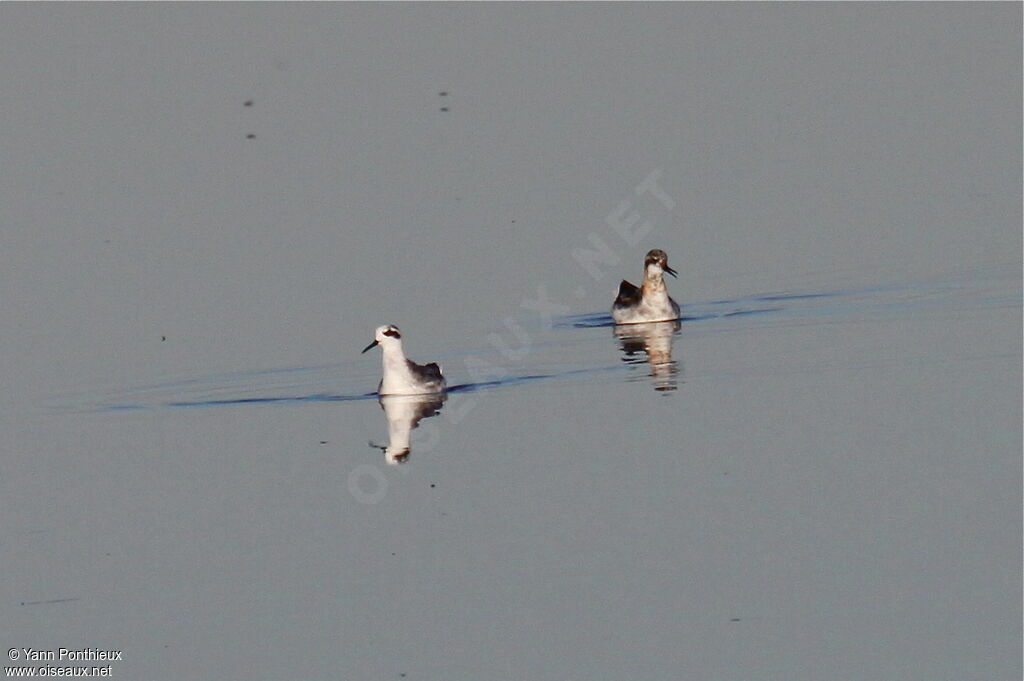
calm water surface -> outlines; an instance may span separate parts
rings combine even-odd
[[[0,80],[7,104],[0,196],[3,374],[0,396],[0,640],[10,648],[123,650],[113,679],[928,679],[1020,679],[1021,432],[1020,5],[678,5],[642,8],[538,6],[0,6]],[[647,249],[664,248],[681,277],[668,286],[685,311],[682,322],[614,328],[607,313],[620,278],[636,281]],[[359,353],[380,323],[398,324],[410,359],[440,362],[453,388],[444,400],[377,399],[380,356]]]

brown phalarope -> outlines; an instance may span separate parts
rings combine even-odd
[[[680,316],[680,306],[668,294],[663,278],[663,273],[667,273],[675,277],[678,273],[668,265],[666,253],[659,249],[653,249],[645,256],[645,271],[642,286],[637,287],[625,280],[621,282],[618,294],[612,306],[612,318],[616,324],[630,324],[678,320]]]

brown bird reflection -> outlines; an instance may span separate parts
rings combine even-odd
[[[672,358],[673,338],[679,331],[682,325],[679,320],[613,326],[613,331],[621,346],[623,362],[634,365],[648,364],[650,368],[648,375],[656,391],[673,391],[677,389],[678,363]]]

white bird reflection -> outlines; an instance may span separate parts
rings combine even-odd
[[[437,415],[447,397],[444,393],[429,395],[387,395],[379,397],[379,403],[384,411],[388,422],[389,441],[386,446],[370,442],[370,446],[380,449],[384,452],[386,462],[390,465],[396,465],[407,461],[411,450],[412,431],[418,427],[421,420]],[[430,446],[421,438],[417,438],[417,446]]]
[[[679,332],[681,325],[680,320],[613,326],[615,337],[620,341],[623,360],[626,364],[640,365],[645,363],[650,366],[649,375],[656,391],[672,391],[677,389],[677,377],[679,370],[677,362],[672,359],[673,337]]]

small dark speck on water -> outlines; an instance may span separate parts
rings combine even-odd
[[[440,110],[442,112],[448,112],[450,108],[446,107],[441,107]]]
[[[742,620],[739,618],[732,618],[731,617],[730,622],[739,622]]]
[[[436,484],[432,484],[434,483],[430,484],[431,489],[436,487]]]
[[[251,99],[244,102],[244,106],[249,107],[253,106],[253,99],[252,101]]]
[[[448,92],[446,91],[442,91],[438,93],[440,95],[438,96],[444,97],[448,95]]]
[[[249,133],[246,135],[246,139],[255,139],[256,137],[256,135],[252,133]]]
[[[167,337],[162,335],[161,338],[161,342],[162,342],[166,341]]]
[[[321,445],[324,445],[328,443],[328,441],[319,441],[320,446]]]

